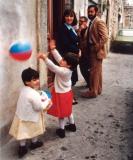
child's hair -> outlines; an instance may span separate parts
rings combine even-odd
[[[29,82],[34,79],[38,79],[39,77],[39,72],[29,67],[29,68],[26,69],[22,71],[21,77],[24,84],[26,85],[26,82]]]
[[[73,70],[76,68],[79,62],[79,59],[77,55],[71,52],[67,52],[63,57],[63,59],[68,63],[66,64],[70,65],[70,69]]]

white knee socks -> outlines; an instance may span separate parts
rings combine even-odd
[[[38,138],[39,137],[35,137],[31,139],[32,143],[33,143],[37,142]]]
[[[74,124],[74,122],[75,124],[74,119],[72,112],[71,114],[68,118],[70,124]]]
[[[59,127],[62,129],[64,129],[65,125],[65,118],[59,118]],[[74,124],[75,123],[74,120],[73,114],[71,114],[68,118],[68,120],[70,124]]]
[[[65,125],[65,119],[63,118],[59,118],[59,127],[62,129],[64,129]]]
[[[25,146],[26,144],[26,139],[24,140],[20,140],[19,142],[20,146]],[[38,138],[39,137],[35,137],[31,139],[32,143],[33,143],[37,142]]]
[[[26,139],[24,140],[20,140],[19,142],[20,146],[25,146],[26,144]]]

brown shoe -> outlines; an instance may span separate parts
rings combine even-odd
[[[88,92],[83,92],[81,95],[81,97],[86,98],[94,98],[98,97],[91,92],[86,91]]]
[[[101,91],[98,91],[98,94],[101,95]]]

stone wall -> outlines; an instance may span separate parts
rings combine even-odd
[[[22,70],[30,66],[34,68],[35,69],[37,69],[37,61],[36,59],[37,49],[40,48],[43,50],[46,49],[47,43],[46,39],[47,29],[47,13],[46,15],[44,14],[48,12],[46,8],[47,6],[46,2],[39,0],[10,0],[12,1],[6,0],[0,0],[0,13],[1,17],[0,24],[0,76],[0,130],[0,139],[1,143],[4,143],[8,141],[10,137],[8,134],[9,128],[15,112],[17,99],[19,94],[19,91],[23,84],[21,80],[21,74]],[[32,55],[29,60],[21,62],[13,59],[9,56],[9,47],[12,42],[16,41],[17,40],[27,40],[31,43],[33,51],[32,50]],[[41,82],[44,84],[47,80],[42,77]],[[43,2],[44,4],[38,10],[38,8],[41,3],[41,6]],[[40,36],[40,40],[41,41],[37,40],[39,36],[37,35],[42,35]],[[40,25],[42,28],[41,30],[39,27]],[[39,10],[40,14],[36,12],[38,12]]]
[[[76,13],[78,19],[80,15],[81,16],[87,16],[87,10],[88,4],[88,0],[81,0],[83,1],[79,0],[75,0],[74,5],[74,10]]]

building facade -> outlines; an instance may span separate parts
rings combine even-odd
[[[108,50],[109,48],[110,50],[110,45],[112,40],[115,39],[116,36],[119,29],[123,28],[124,24],[124,12],[123,1],[121,0],[106,0],[108,1],[104,1],[105,8],[102,15],[105,21],[106,18],[106,23],[108,28],[109,34]]]
[[[130,29],[128,28],[133,29],[133,0],[132,3],[130,3],[126,0],[123,0],[124,6],[124,20],[125,18],[124,28]]]

